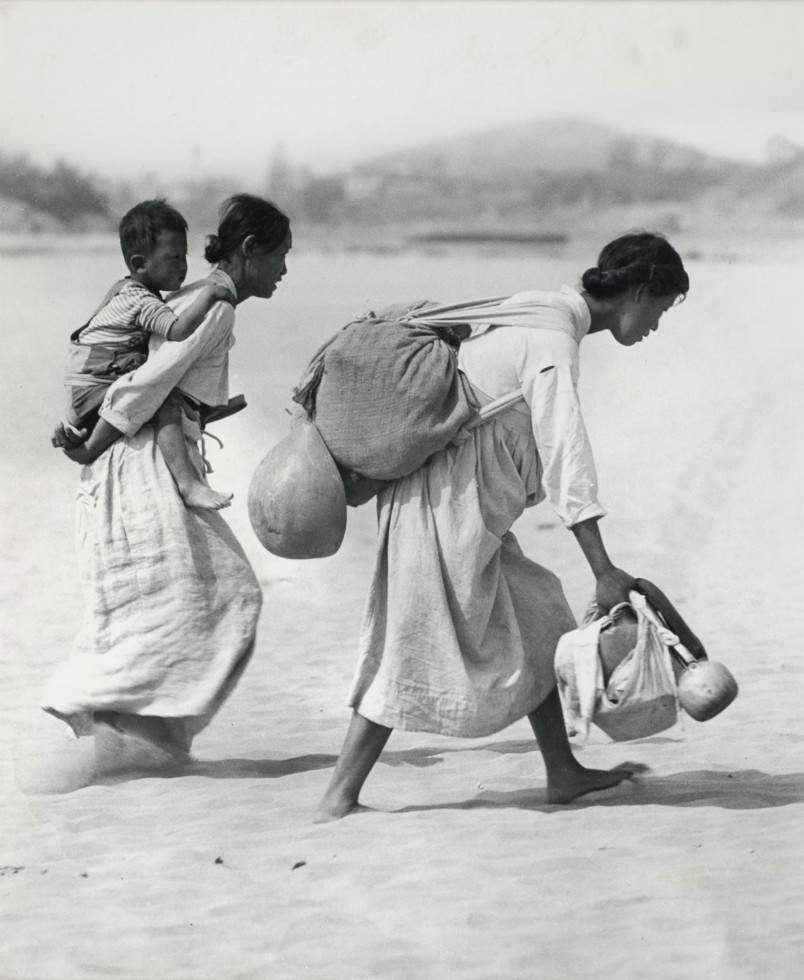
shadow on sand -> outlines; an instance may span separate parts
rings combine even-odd
[[[206,761],[196,761],[183,772],[183,776],[200,776],[216,779],[276,778],[334,767],[337,756],[329,754],[310,754],[284,759],[255,759],[235,758]]]
[[[712,806],[727,809],[745,810],[780,807],[804,802],[804,773],[768,774],[757,770],[723,771],[699,770],[663,776],[640,775],[627,783],[584,796],[569,804],[558,806],[547,802],[545,788],[539,788],[509,792],[486,791],[469,800],[452,803],[404,807],[394,812],[400,813],[447,809],[510,808],[537,810],[548,812],[596,806],[641,806],[652,805],[686,807]]]
[[[259,759],[233,758],[194,762],[180,774],[187,776],[202,776],[221,779],[276,778],[305,772],[334,767],[338,756],[329,754],[309,754],[285,759]],[[535,740],[523,740],[481,745],[458,745],[439,748],[427,747],[397,751],[383,751],[378,764],[392,767],[406,765],[424,768],[439,764],[445,755],[457,752],[492,752],[498,754],[515,754],[538,751]]]
[[[404,813],[434,810],[519,808],[549,812],[571,808],[656,805],[683,807],[712,806],[727,809],[745,810],[780,807],[804,802],[804,773],[772,774],[750,769],[733,771],[711,770],[695,770],[660,776],[651,775],[649,770],[620,785],[586,795],[569,804],[559,805],[548,803],[544,786],[512,791],[481,791],[476,797],[462,801],[403,807],[393,812]],[[314,753],[281,759],[233,758],[197,761],[181,771],[165,772],[167,778],[200,776],[215,779],[275,779],[334,767],[338,755]],[[408,765],[421,768],[433,767],[455,752],[489,752],[497,754],[538,753],[534,739],[492,743],[464,744],[383,752],[378,764],[393,767]],[[534,781],[541,778],[534,773]]]

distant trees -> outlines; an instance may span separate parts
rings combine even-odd
[[[66,225],[71,225],[88,216],[106,218],[110,213],[105,195],[91,177],[84,175],[64,162],[59,160],[50,170],[36,166],[23,155],[10,156],[0,151],[0,196],[28,205],[55,218]]]
[[[287,158],[284,147],[281,143],[274,153],[267,171],[266,194],[292,218],[316,224],[333,224],[345,219],[348,197],[342,176],[315,177],[304,167],[296,167]]]

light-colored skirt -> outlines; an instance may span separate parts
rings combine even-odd
[[[86,611],[69,659],[58,667],[43,694],[42,707],[69,722],[78,733],[88,731],[87,722],[94,711],[102,710],[183,720],[188,738],[206,725],[232,689],[252,654],[262,598],[260,586],[238,541],[218,512],[185,508],[149,425],[133,437],[121,439],[81,473],[76,506],[77,553]],[[200,473],[202,464],[194,443],[188,443]]]
[[[534,710],[556,684],[553,661],[558,638],[576,625],[557,576],[525,557],[510,529],[525,508],[541,498],[539,461],[527,418],[508,411],[493,421],[477,428],[431,458],[421,469],[389,486],[378,498],[379,535],[377,556],[360,638],[360,657],[349,702],[364,718],[387,727],[460,736],[481,736],[497,732]]]

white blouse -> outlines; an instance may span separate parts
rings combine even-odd
[[[562,522],[569,527],[589,518],[602,517],[606,512],[597,499],[597,476],[591,447],[583,420],[577,390],[579,374],[579,343],[591,326],[591,315],[583,297],[574,289],[565,285],[560,292],[529,292],[510,297],[512,303],[531,306],[536,313],[538,326],[487,326],[474,329],[471,337],[462,343],[459,352],[459,366],[473,386],[493,400],[521,387],[526,401],[521,411],[528,411],[542,471],[542,493],[538,500],[547,498]]]
[[[176,388],[202,403],[211,406],[226,404],[229,398],[228,375],[229,351],[235,342],[233,332],[235,322],[234,307],[228,303],[217,302],[191,336],[180,342],[171,342],[155,335],[150,336],[148,360],[136,370],[118,379],[107,393],[99,415],[127,436],[133,436],[156,412],[170,392]],[[168,299],[167,303],[179,314],[190,304],[200,289],[212,282],[228,287],[233,303],[237,300],[236,288],[230,277],[219,269],[213,269],[207,278],[180,290]]]

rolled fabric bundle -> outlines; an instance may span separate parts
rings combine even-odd
[[[312,371],[310,386],[302,386],[295,399],[314,408],[310,414],[333,458],[341,467],[376,481],[391,481],[410,474],[451,441],[463,425],[477,415],[458,369],[454,348],[435,330],[412,323],[367,319],[346,325],[328,346]]]

